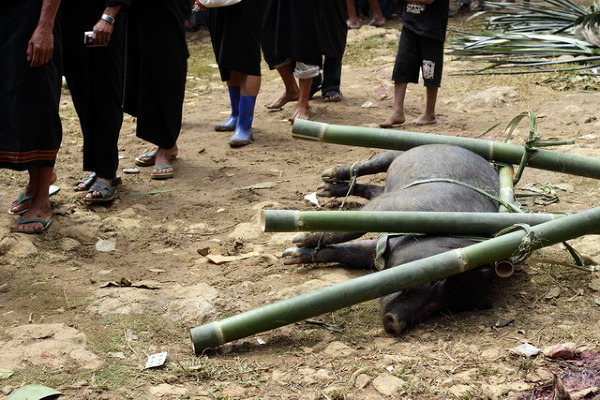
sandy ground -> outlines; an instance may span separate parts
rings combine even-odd
[[[36,383],[59,389],[68,399],[446,399],[540,398],[531,389],[547,386],[558,375],[572,393],[598,385],[598,365],[591,362],[600,345],[600,274],[563,265],[573,262],[561,244],[536,252],[512,277],[496,281],[492,291],[494,309],[434,317],[400,338],[388,337],[381,328],[376,300],[229,343],[200,357],[192,353],[189,328],[372,272],[340,268],[283,266],[280,252],[291,245],[292,233],[262,233],[258,218],[262,209],[315,210],[316,206],[303,198],[317,189],[323,169],[369,158],[381,150],[294,140],[289,121],[294,105],[274,113],[261,106],[279,96],[283,88],[275,71],[265,71],[254,124],[255,143],[235,150],[228,146],[229,133],[215,133],[211,126],[227,117],[228,99],[214,67],[205,32],[190,35],[190,46],[196,56],[190,60],[203,73],[190,73],[175,179],[151,181],[149,169],[123,176],[117,200],[110,206],[86,207],[71,186],[81,177],[81,133],[67,90],[61,99],[65,135],[57,166],[60,193],[52,198],[55,223],[47,233],[34,237],[7,232],[13,216],[0,216],[0,386],[6,396],[15,387]],[[503,130],[512,118],[528,109],[537,115],[540,138],[574,140],[574,144],[551,148],[562,153],[598,157],[598,93],[580,91],[567,79],[550,76],[474,77],[452,75],[466,66],[448,61],[438,104],[438,124],[429,126],[403,125],[402,130],[475,138],[490,129],[483,139],[504,140]],[[390,78],[398,31],[391,22],[387,29],[365,28],[353,32],[343,73],[343,102],[325,104],[318,96],[311,102],[314,121],[375,128],[390,112],[392,89]],[[528,184],[556,194],[557,203],[524,201],[524,209],[538,212],[581,211],[596,206],[600,185],[593,179],[527,168],[516,189],[520,194]],[[577,362],[516,355],[510,350],[523,343],[542,348],[570,342],[581,356]],[[134,157],[149,147],[135,136],[135,122],[127,116],[120,140],[121,168],[132,168]],[[25,181],[25,173],[0,171],[2,207],[7,208]],[[424,88],[412,84],[407,95],[408,121],[418,116],[424,105]],[[596,235],[569,242],[593,264],[600,250]],[[149,354],[168,352],[166,364],[158,369],[143,369]],[[513,134],[512,141],[521,144],[528,136],[528,122],[524,119]],[[339,210],[340,201],[323,199],[321,209]],[[344,209],[358,209],[362,201],[350,197]],[[564,377],[574,370],[583,383],[573,383]],[[593,390],[579,398],[600,398],[600,393]],[[365,181],[382,182],[382,176]]]

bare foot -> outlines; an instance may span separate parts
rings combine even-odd
[[[360,27],[360,23],[357,17],[352,19],[348,19],[347,21],[347,25],[348,29],[359,29]]]
[[[404,123],[405,121],[405,117],[403,113],[394,112],[383,122],[378,125],[382,128],[391,128],[395,125],[399,125]]]
[[[288,94],[288,92],[284,92],[284,94],[278,99],[265,105],[266,108],[271,109],[280,109],[286,104],[289,102],[293,101],[297,101],[299,96],[298,92]]]
[[[294,113],[288,120],[293,123],[296,119],[310,120],[310,107],[308,106],[304,107],[300,106],[301,107],[297,107]]]
[[[437,121],[435,115],[432,116],[424,114],[413,120],[413,124],[420,125],[428,125],[435,124]]]

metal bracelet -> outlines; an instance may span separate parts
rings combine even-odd
[[[102,14],[101,19],[112,25],[114,24],[115,20],[114,18],[109,15],[105,14]]]

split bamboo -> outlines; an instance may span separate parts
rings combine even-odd
[[[514,169],[512,165],[502,165],[498,168],[499,180],[499,197],[503,204],[507,204],[511,207],[510,211],[506,206],[501,204],[499,207],[499,212],[502,213],[518,211],[520,212],[520,205],[515,201],[514,186],[513,182],[514,180]]]

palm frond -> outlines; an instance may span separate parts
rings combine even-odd
[[[459,61],[469,61],[486,64],[480,68],[462,71],[458,73],[504,74],[558,71],[580,71],[597,68],[597,58],[600,54],[600,1],[587,9],[569,0],[532,0],[528,2],[506,3],[486,3],[486,11],[479,12],[474,17],[478,18],[485,17],[485,23],[477,25],[484,28],[480,32],[455,31],[447,47],[447,53]],[[566,64],[577,64],[576,68]],[[557,57],[562,59],[554,61]]]

